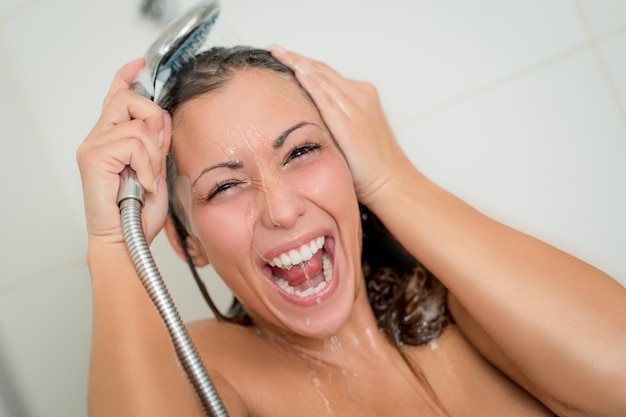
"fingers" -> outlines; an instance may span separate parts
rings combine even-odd
[[[88,230],[90,238],[102,239],[115,244],[123,243],[117,198],[120,181],[118,175],[129,165],[136,173],[139,181],[147,192],[142,218],[148,241],[158,233],[167,213],[167,193],[164,174],[165,162],[171,139],[171,119],[157,104],[133,92],[129,87],[145,64],[143,59],[138,59],[122,67],[115,76],[104,102],[100,117],[91,131],[77,150],[76,156],[81,174]]]
[[[107,132],[100,139],[103,146],[104,156],[110,160],[112,173],[120,173],[126,165],[130,166],[137,174],[139,181],[148,192],[155,192],[155,180],[162,170],[163,160],[161,149],[154,137],[145,127],[140,121],[135,120],[131,122],[118,125]]]
[[[144,120],[151,131],[158,135],[163,127],[161,117],[156,105],[150,100],[133,93],[129,88],[139,73],[145,66],[145,61],[142,57],[123,66],[116,74],[109,90],[103,104],[103,111],[100,119],[96,127],[107,128],[117,124],[134,118]]]
[[[155,180],[162,170],[162,153],[153,136],[140,121],[135,121],[121,124],[103,133],[84,142],[79,148],[77,155],[78,163],[84,176],[110,177],[114,184],[116,176],[128,165],[136,172],[140,182],[148,192],[153,192]]]
[[[163,112],[163,132],[162,143],[160,143],[161,149],[161,153],[164,159],[168,152],[170,147],[172,136],[172,122],[171,115],[167,112]]]
[[[323,113],[327,110],[338,110],[344,113],[348,111],[350,107],[348,103],[354,100],[355,96],[361,93],[355,87],[355,81],[348,80],[336,71],[324,63],[310,59],[296,53],[286,50],[279,46],[273,46],[271,50],[272,55],[277,59],[294,70],[297,79],[302,86],[310,95],[313,99],[316,105]]]
[[[102,105],[106,107],[106,106],[112,96],[119,90],[128,90],[132,82],[143,68],[145,65],[145,61],[143,58],[139,58],[123,66],[116,74]]]
[[[270,51],[273,56],[284,64],[290,67],[297,73],[306,76],[316,76],[341,77],[338,72],[337,72],[324,63],[316,61],[294,52],[288,51],[277,45],[273,45]]]
[[[155,181],[162,171],[171,136],[171,119],[160,107],[150,100],[136,94],[128,88],[144,65],[143,58],[127,64],[118,71],[107,96],[99,119],[81,147],[82,153],[88,154],[91,162],[98,161],[108,174],[118,174],[126,165],[130,165],[136,172],[139,180],[147,191],[152,192],[156,190]]]
[[[143,60],[136,60],[122,68],[117,74],[107,97],[100,117],[90,134],[85,141],[85,148],[99,150],[96,157],[108,162],[105,166],[109,173],[119,173],[126,165],[130,165],[136,172],[140,182],[148,192],[156,191],[155,180],[160,174],[164,164],[165,156],[168,150],[171,133],[171,120],[158,105],[128,89],[138,70],[143,67]]]
[[[142,120],[154,135],[159,136],[164,127],[163,120],[163,112],[161,108],[152,101],[139,95],[128,89],[119,89],[109,97],[99,119],[94,127],[94,132],[101,132],[121,123],[136,119]]]

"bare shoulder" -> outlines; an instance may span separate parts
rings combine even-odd
[[[225,322],[221,322],[213,318],[208,319],[202,319],[187,324],[187,327],[192,337],[201,340],[211,337],[227,336],[234,337],[246,337],[249,332],[247,327],[235,324]],[[224,343],[224,340],[219,341]]]
[[[213,319],[206,319],[187,324],[187,328],[197,350],[203,361],[220,396],[230,416],[248,416],[249,412],[241,388],[238,384],[238,374],[245,365],[243,361],[250,356],[248,351],[253,345],[251,330],[243,326],[219,322]]]
[[[205,320],[192,323],[188,326],[190,333],[198,351],[207,367],[211,368],[223,375],[241,394],[250,389],[251,380],[250,375],[255,373],[259,375],[268,372],[275,372],[278,367],[285,362],[284,356],[276,346],[256,331],[254,327],[222,322],[214,320]]]
[[[256,345],[260,344],[260,340],[253,328],[231,323],[221,322],[214,319],[206,319],[193,322],[187,325],[190,334],[199,352],[208,365],[214,363],[218,368],[228,365],[229,361],[236,362],[246,357],[252,352],[256,351]]]
[[[282,415],[301,415],[296,411],[303,405],[297,401],[292,404],[295,409],[289,407],[285,410],[285,396],[296,396],[311,388],[309,379],[301,377],[307,374],[307,365],[300,356],[285,350],[282,343],[257,332],[256,327],[218,322],[212,319],[193,323],[188,326],[197,349],[207,367],[226,383],[227,393],[236,394],[237,400],[247,414],[234,414],[228,410],[230,415],[277,415],[276,410],[282,409]],[[220,384],[215,383],[221,396]]]
[[[490,364],[468,340],[457,325],[452,324],[436,339],[425,345],[408,349],[409,354],[417,361],[420,370],[441,401],[452,415],[476,415],[487,416],[496,415],[549,416],[554,415],[537,399],[532,396]],[[464,389],[457,389],[462,385]]]

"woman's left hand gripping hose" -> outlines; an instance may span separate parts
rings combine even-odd
[[[104,101],[101,115],[94,127],[77,150],[77,159],[82,179],[86,219],[89,242],[117,245],[125,245],[123,236],[117,199],[119,184],[119,174],[126,166],[130,166],[136,173],[146,192],[145,204],[142,213],[142,219],[146,241],[151,242],[163,226],[167,213],[167,192],[165,180],[165,157],[169,149],[171,136],[171,118],[159,106],[150,100],[136,94],[129,88],[132,82],[144,65],[144,59],[138,59],[127,64],[118,71]]]

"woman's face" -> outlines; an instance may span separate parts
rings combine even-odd
[[[222,88],[184,104],[174,116],[174,153],[179,173],[178,192],[190,222],[190,227],[204,255],[258,324],[312,338],[323,338],[334,334],[349,316],[361,282],[360,258],[361,234],[358,206],[348,165],[314,105],[294,79],[266,70],[241,70]]]

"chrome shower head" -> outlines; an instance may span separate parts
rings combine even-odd
[[[211,29],[218,17],[221,3],[217,0],[211,1],[201,1],[190,8],[181,16],[168,25],[148,49],[145,58],[146,64],[144,69],[137,77],[131,87],[137,93],[154,101],[158,83],[163,84],[179,70],[184,63],[192,59],[205,42]]]
[[[136,93],[152,100],[156,98],[158,87],[165,85],[167,81],[176,76],[176,72],[182,68],[183,64],[193,59],[206,40],[211,29],[218,17],[220,10],[220,2],[216,0],[198,2],[181,16],[168,25],[148,49],[145,58],[145,66],[132,83],[130,87]],[[117,200],[119,206],[124,200],[133,199],[143,204],[144,198],[144,189],[140,184],[133,170],[128,167],[120,173],[120,187]]]

